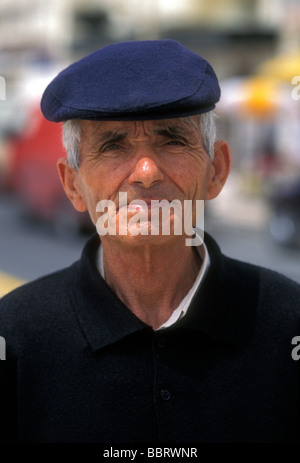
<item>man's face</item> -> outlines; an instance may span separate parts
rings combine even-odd
[[[127,204],[134,200],[144,200],[151,211],[151,200],[165,200],[169,201],[178,200],[183,204],[183,200],[203,200],[208,199],[215,194],[211,190],[215,169],[213,164],[203,146],[202,139],[200,134],[198,116],[189,118],[194,124],[182,119],[175,119],[148,121],[106,121],[102,122],[94,121],[80,121],[81,127],[81,158],[78,172],[73,172],[74,185],[77,195],[71,199],[75,207],[80,210],[88,210],[95,225],[100,214],[96,209],[98,202],[102,200],[112,200],[116,206],[116,218],[118,223],[121,210],[119,202],[119,193],[127,192]],[[128,220],[141,209],[127,206]],[[135,243],[138,237],[132,237],[131,241]],[[171,224],[175,219],[171,214]],[[157,240],[157,235],[151,238]]]

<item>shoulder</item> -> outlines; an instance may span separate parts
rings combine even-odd
[[[289,319],[291,322],[300,319],[300,285],[296,282],[275,271],[256,265],[238,260],[227,256],[222,253],[218,245],[211,236],[207,236],[207,245],[211,262],[212,271],[211,273],[217,283],[222,289],[223,297],[231,304],[236,304],[243,313],[245,307],[247,310],[257,314],[260,319],[268,318],[270,323],[278,321],[287,324]]]
[[[17,312],[24,307],[24,316],[26,316],[25,310],[30,306],[30,312],[27,316],[32,316],[33,311],[37,313],[40,312],[46,313],[46,308],[51,311],[51,309],[56,310],[57,306],[63,302],[68,296],[70,287],[77,284],[82,274],[85,274],[86,268],[92,265],[91,262],[93,260],[99,241],[95,240],[95,236],[92,236],[85,245],[80,259],[70,266],[39,278],[31,282],[25,284],[19,287],[0,299],[0,324],[3,316],[10,318],[14,317]]]
[[[80,259],[70,266],[40,278],[21,286],[0,299],[0,335],[6,339],[8,348],[11,345],[14,352],[23,349],[24,345],[31,345],[40,342],[53,342],[56,336],[70,338],[70,333],[78,331],[78,322],[74,310],[74,291],[85,308],[84,296],[87,291],[84,285],[85,279],[93,286],[94,280],[101,279],[93,262],[93,258],[100,241],[92,237],[85,245]]]
[[[58,324],[58,316],[69,306],[68,302],[69,298],[68,289],[71,283],[74,279],[78,271],[78,262],[77,262],[69,267],[45,276],[21,286],[17,288],[0,299],[0,335],[8,339],[12,336],[17,338],[22,332],[22,336],[26,333],[29,335],[44,325],[53,323]]]
[[[15,289],[0,299],[0,313],[7,305],[12,306],[15,304],[25,304],[30,301],[30,303],[38,303],[42,301],[44,302],[49,298],[54,297],[63,290],[63,288],[72,275],[76,270],[77,263],[76,263],[69,267],[44,276],[25,284]]]
[[[247,285],[251,283],[254,278],[259,285],[261,295],[265,295],[267,293],[269,299],[279,300],[283,297],[286,302],[290,301],[299,300],[300,292],[300,284],[293,280],[276,271],[263,267],[234,259],[227,256],[223,256],[224,265],[230,272],[235,273],[236,276],[239,275],[239,281]]]
[[[269,297],[271,298],[275,298],[283,294],[288,295],[289,298],[299,297],[300,289],[300,284],[273,270],[260,266],[246,262],[224,255],[216,242],[210,235],[206,234],[205,239],[212,262],[221,269],[222,275],[228,283],[230,282],[239,286],[241,285],[246,288],[251,286],[253,283],[260,286],[261,291],[268,291]]]
[[[275,271],[259,266],[229,258],[224,256],[224,268],[235,275],[235,281],[231,280],[232,288],[239,287],[233,291],[243,295],[237,298],[240,308],[240,315],[247,311],[253,314],[248,316],[247,321],[251,320],[255,327],[257,338],[280,345],[282,339],[284,339],[284,345],[289,346],[293,337],[299,335],[300,331],[300,285],[296,282]]]

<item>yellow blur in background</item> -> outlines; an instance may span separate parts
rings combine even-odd
[[[25,283],[25,280],[18,279],[10,275],[0,272],[0,298],[17,287]]]

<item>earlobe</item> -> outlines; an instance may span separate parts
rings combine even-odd
[[[206,200],[213,199],[218,196],[222,189],[226,181],[230,171],[231,163],[230,151],[227,142],[222,140],[218,140],[215,144],[214,149],[214,158],[212,164],[211,176],[207,190]]]
[[[57,163],[57,166],[59,177],[65,192],[67,196],[73,204],[74,208],[80,212],[83,212],[87,210],[87,208],[78,188],[77,182],[75,181],[77,173],[75,169],[70,166],[68,162],[65,158],[60,158]]]

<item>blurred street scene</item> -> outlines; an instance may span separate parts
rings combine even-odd
[[[20,0],[16,2],[1,0],[0,11],[0,296],[14,286],[65,266],[79,258],[83,244],[91,228],[87,214],[77,214],[65,197],[56,172],[56,160],[65,155],[61,140],[61,125],[47,122],[40,113],[39,104],[43,90],[56,74],[70,63],[107,44],[123,40],[170,38],[179,41],[204,57],[212,64],[220,80],[222,95],[216,113],[218,136],[228,141],[232,156],[232,172],[222,195],[207,205],[205,227],[217,240],[226,254],[272,268],[300,282],[300,0]]]

